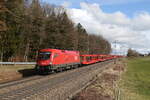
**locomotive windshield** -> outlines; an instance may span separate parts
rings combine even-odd
[[[39,60],[46,60],[50,59],[51,52],[50,54],[50,52],[39,52],[38,57]]]

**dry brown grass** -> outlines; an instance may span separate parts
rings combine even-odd
[[[124,70],[125,65],[125,61],[123,60],[117,60],[117,61],[116,65],[115,63],[108,66],[111,66],[106,70],[99,74],[97,80],[93,82],[93,83],[80,93],[76,95],[74,99],[72,100],[115,100],[117,97],[116,86],[117,82],[120,80],[120,76],[121,74]]]
[[[27,74],[32,74],[33,71],[31,71],[34,67],[34,65],[0,65],[0,83],[14,80],[19,79],[25,76],[23,75],[26,73],[22,73],[26,71]]]

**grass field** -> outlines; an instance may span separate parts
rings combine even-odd
[[[124,79],[121,82],[122,98],[124,100],[150,100],[150,57],[143,57],[145,58],[140,58],[128,59],[127,62],[127,70],[124,74],[122,79]]]

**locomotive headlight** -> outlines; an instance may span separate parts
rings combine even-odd
[[[49,63],[52,64],[52,62]]]

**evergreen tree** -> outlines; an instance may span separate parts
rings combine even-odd
[[[81,24],[79,22],[77,26],[78,36],[78,49],[81,53],[85,54],[83,53],[87,54],[89,51],[89,42],[88,37],[89,39],[88,34]]]
[[[21,20],[22,12],[22,7],[23,3],[22,1],[24,0],[7,0],[9,1],[5,1],[6,12],[5,12],[4,16],[4,20],[7,27],[7,29],[4,33],[3,38],[2,36],[3,41],[2,45],[3,51],[3,55],[6,57],[2,60],[6,61],[15,54],[17,53],[18,43],[19,45],[20,40],[19,36],[21,32],[20,28],[20,24],[19,24]]]

